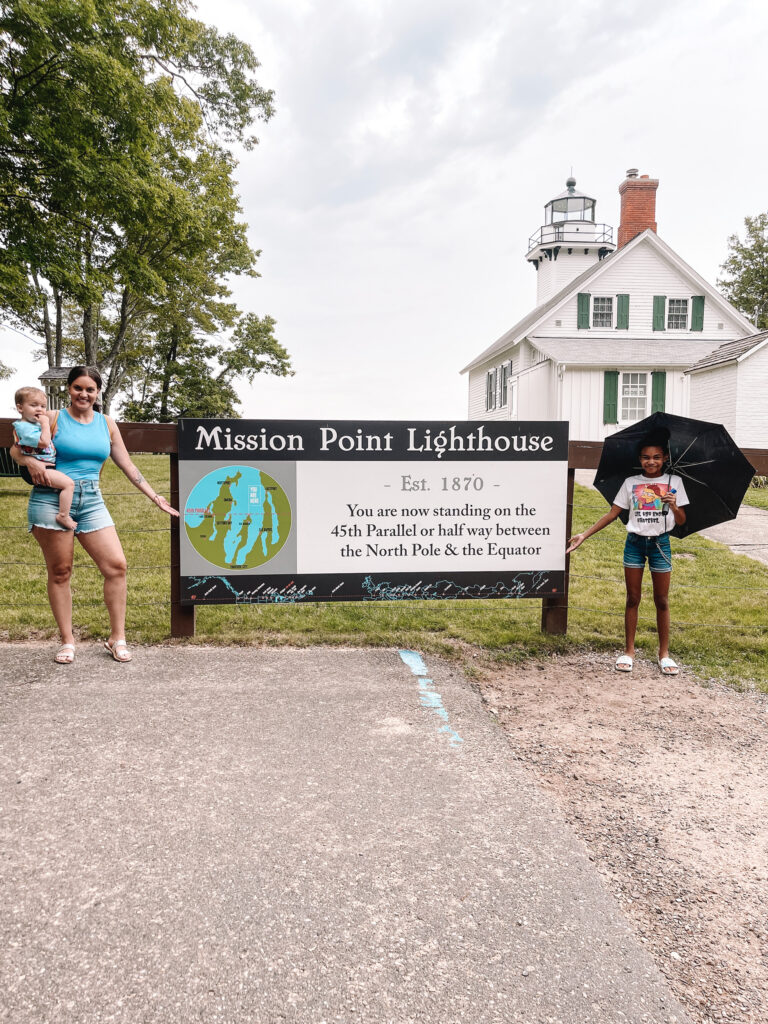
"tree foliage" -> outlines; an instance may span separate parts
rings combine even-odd
[[[737,234],[728,238],[729,255],[720,268],[726,276],[718,280],[718,285],[730,302],[754,323],[758,330],[768,330],[768,212],[745,218],[745,237],[743,242]]]
[[[255,144],[252,126],[272,115],[272,95],[253,78],[259,63],[247,44],[191,18],[188,0],[0,0],[0,309],[7,318],[43,338],[48,366],[60,365],[67,354],[103,370],[106,403],[126,385],[153,395],[156,382],[139,386],[138,367],[147,366],[171,387],[189,370],[186,392],[201,386],[207,360],[212,360],[214,377],[230,388],[245,336],[252,338],[248,351],[267,372],[290,373],[288,356],[273,337],[273,321],[244,316],[231,301],[226,279],[234,275],[257,276],[236,193],[231,143]],[[159,403],[169,417],[174,403]],[[257,337],[265,351],[252,350]]]
[[[273,335],[274,320],[251,314],[241,317],[227,345],[211,344],[191,329],[189,319],[165,320],[152,345],[137,343],[127,363],[123,388],[128,396],[124,411],[130,420],[167,422],[182,416],[209,417],[236,416],[237,395],[232,384],[234,377],[245,377],[250,383],[259,372],[283,373],[287,356]]]

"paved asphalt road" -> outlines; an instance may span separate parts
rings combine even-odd
[[[81,645],[73,668],[52,665],[53,645],[0,645],[1,807],[0,1020],[20,1024],[129,1024],[274,1022],[603,1024],[687,1021],[662,978],[627,927],[583,849],[552,804],[514,757],[514,751],[462,675],[442,664],[407,663],[394,651],[208,649],[188,646],[136,650],[131,666],[116,665],[94,645]]]

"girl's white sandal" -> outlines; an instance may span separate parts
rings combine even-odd
[[[622,654],[617,660],[615,664],[615,671],[628,673],[632,671],[633,667],[633,659],[630,655]]]
[[[662,675],[669,676],[675,676],[679,674],[679,667],[672,658],[666,657],[658,659],[658,662]]]

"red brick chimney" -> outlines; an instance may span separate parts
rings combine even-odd
[[[621,213],[618,234],[618,245],[619,249],[643,231],[649,228],[656,233],[657,225],[655,218],[656,192],[659,183],[657,179],[650,179],[648,175],[639,176],[637,168],[630,168],[626,173],[626,178],[620,185],[618,190],[621,197]]]

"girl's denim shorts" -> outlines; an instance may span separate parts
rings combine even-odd
[[[70,514],[77,524],[74,534],[87,533],[115,525],[106,507],[101,494],[98,479],[74,480],[74,494]],[[47,529],[65,531],[67,530],[54,519],[59,509],[59,491],[52,488],[34,486],[31,492],[28,505],[28,526],[29,530],[36,526]]]
[[[623,560],[623,566],[633,568],[643,568],[647,559],[650,571],[658,573],[669,573],[672,568],[670,539],[668,534],[647,537],[628,532],[626,537]]]

